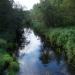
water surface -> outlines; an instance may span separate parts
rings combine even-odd
[[[25,30],[24,37],[25,35],[27,42],[28,40],[28,44],[26,44],[24,49],[22,50],[20,50],[19,57],[18,62],[19,60],[20,66],[20,70],[18,75],[70,75],[68,71],[68,67],[65,61],[64,60],[64,59],[61,55],[60,60],[60,62],[57,61],[57,59],[56,55],[53,50],[49,47],[43,47],[43,43],[41,41],[40,37],[36,36],[32,30],[30,29],[27,30],[26,28]]]

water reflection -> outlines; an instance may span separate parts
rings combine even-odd
[[[67,64],[63,61],[65,60],[60,59],[60,63],[57,62],[56,55],[52,49],[47,47],[43,47],[43,45],[41,41],[40,37],[36,36],[35,35],[33,31],[29,29],[30,30],[26,30],[25,28],[25,34],[24,35],[26,36],[26,40],[31,42],[28,43],[30,44],[27,44],[23,50],[20,50],[20,54],[18,55],[20,55],[18,61],[19,59],[20,66],[20,70],[18,75],[69,75],[68,69],[67,68]]]
[[[47,48],[43,48],[40,52],[41,54],[40,55],[40,59],[43,64],[47,64],[50,63],[50,60],[54,59],[55,54],[54,53],[51,49]]]

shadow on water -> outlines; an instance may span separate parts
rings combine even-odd
[[[42,42],[40,38],[41,37],[36,36],[32,30],[31,29],[27,30],[25,28],[25,32],[24,36],[26,37],[27,43],[26,45],[25,43],[25,48],[21,50],[20,49],[19,58],[18,60],[20,64],[20,70],[18,74],[19,75],[73,75],[71,74],[70,73],[68,67],[68,66],[65,61],[64,58],[63,52],[60,54],[55,52],[55,51],[51,46],[50,48],[49,43],[47,46],[47,43]]]

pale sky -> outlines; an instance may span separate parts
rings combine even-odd
[[[24,7],[27,7],[25,8],[29,10],[32,9],[33,5],[39,3],[41,1],[39,0],[13,0],[16,2],[14,3],[19,3],[20,4]]]

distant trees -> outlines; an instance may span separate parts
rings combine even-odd
[[[38,24],[42,24],[48,27],[54,27],[67,26],[71,26],[75,25],[75,20],[74,22],[75,16],[75,1],[73,0],[40,0],[40,3],[34,6],[34,8],[32,10],[32,17],[34,18],[32,18],[35,23],[36,20]]]

